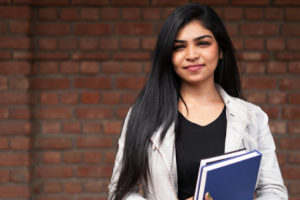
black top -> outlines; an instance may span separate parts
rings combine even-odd
[[[200,162],[201,159],[207,158],[219,155],[224,154],[227,121],[226,116],[226,108],[225,105],[222,112],[218,118],[209,124],[205,126],[201,126],[188,120],[179,112],[178,117],[179,132],[180,136],[176,145],[176,156],[178,179],[178,196],[179,200],[184,200],[194,196]]]

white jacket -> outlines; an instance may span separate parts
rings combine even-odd
[[[288,200],[287,190],[283,183],[283,181],[275,152],[275,146],[273,138],[268,125],[268,117],[264,111],[259,107],[255,105],[237,98],[229,96],[217,83],[216,87],[226,106],[227,127],[225,145],[225,153],[243,148],[246,148],[247,151],[257,150],[262,154],[262,158],[256,185],[256,190],[258,198],[255,200]],[[153,200],[176,200],[178,191],[177,178],[176,155],[174,141],[175,141],[174,132],[174,122],[167,132],[162,144],[159,146],[160,129],[155,133],[151,139],[151,144],[149,148],[149,165],[152,176],[147,188],[144,182],[141,181],[144,191],[144,197],[138,193],[140,189],[138,182],[136,187],[132,193],[128,194],[125,200],[142,200],[146,199]],[[111,195],[116,186],[122,164],[122,160],[127,124],[130,113],[130,110],[127,115],[119,141],[119,147],[114,166],[113,173],[109,186],[108,199],[110,200]]]

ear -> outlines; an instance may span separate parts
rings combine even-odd
[[[224,58],[223,57],[223,52],[220,52],[220,59]]]

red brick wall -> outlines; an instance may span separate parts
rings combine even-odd
[[[39,0],[33,2],[28,0],[0,0],[0,166],[0,200],[13,198],[43,200],[104,200],[111,174],[119,135],[125,115],[136,97],[138,91],[143,85],[149,65],[149,60],[160,28],[165,18],[178,6],[193,1],[187,0]],[[289,191],[290,200],[300,200],[300,60],[300,0],[198,0],[214,7],[225,23],[243,64],[243,88],[248,100],[262,107],[269,114],[271,128],[277,147],[278,158],[286,185]]]

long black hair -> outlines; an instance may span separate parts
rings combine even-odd
[[[157,129],[162,126],[162,131],[160,137],[160,142],[162,143],[169,127],[175,121],[175,141],[178,136],[177,120],[178,122],[178,102],[180,98],[183,102],[180,92],[180,79],[173,68],[172,59],[173,43],[180,28],[186,25],[193,20],[199,20],[204,27],[212,32],[218,44],[219,51],[223,53],[223,57],[218,63],[214,73],[214,81],[220,85],[229,95],[240,98],[243,98],[234,47],[230,39],[223,23],[213,9],[207,6],[194,3],[190,3],[178,8],[170,14],[164,23],[159,33],[152,60],[150,72],[148,79],[138,96],[132,108],[128,122],[126,133],[124,149],[120,174],[112,199],[116,200],[120,200],[130,193],[141,178],[147,183],[147,179],[151,179],[148,160],[148,150],[151,138]]]

